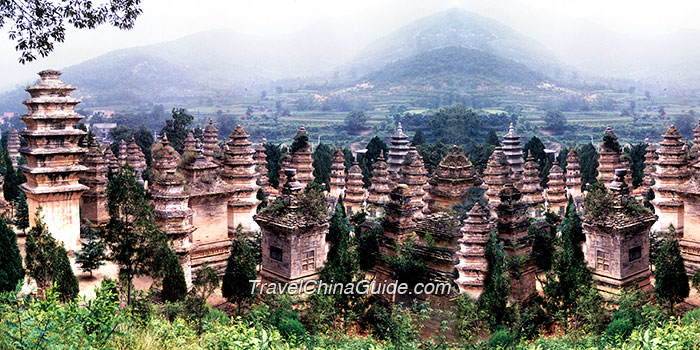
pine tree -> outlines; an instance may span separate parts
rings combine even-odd
[[[16,236],[13,230],[6,224],[5,220],[0,218],[0,293],[5,292],[14,291],[18,283],[23,280],[25,274],[22,263],[22,258],[17,243]]]
[[[314,182],[324,185],[327,189],[329,188],[331,167],[333,158],[334,148],[325,143],[320,143],[314,150],[312,155],[314,172],[313,170]]]
[[[15,227],[22,230],[24,233],[26,230],[29,226],[29,210],[26,195],[21,191],[15,203],[16,208],[14,222]]]
[[[415,133],[413,138],[410,145],[416,147],[423,144],[427,141],[426,140],[424,132],[420,129],[415,132]]]
[[[57,242],[49,232],[47,227],[41,216],[41,208],[36,212],[35,225],[29,231],[26,241],[26,268],[28,275],[36,281],[37,285],[42,292],[49,288],[53,284],[60,295],[62,301],[66,301],[71,300],[77,296],[79,290],[77,279],[73,273],[67,253],[64,247]]]
[[[487,135],[485,141],[486,144],[494,146],[500,146],[500,142],[498,137],[494,130],[490,130]]]
[[[566,216],[562,222],[561,236],[557,238],[552,263],[552,269],[547,274],[547,280],[544,284],[543,290],[547,303],[547,307],[551,315],[560,319],[566,324],[570,317],[577,308],[578,302],[587,292],[592,283],[592,277],[590,271],[586,265],[581,247],[581,243],[585,237],[582,230],[582,222],[576,211],[574,202],[570,199],[566,211]]]
[[[511,321],[511,313],[508,305],[508,301],[511,289],[510,278],[505,266],[505,256],[502,245],[496,232],[492,231],[489,237],[485,250],[485,255],[488,266],[488,270],[484,282],[484,289],[478,300],[479,309],[484,311],[487,316],[487,322],[492,330]]]
[[[182,154],[184,150],[184,142],[190,130],[190,125],[195,118],[184,109],[180,108],[174,108],[172,111],[172,118],[167,120],[161,131],[161,136],[166,133],[171,146],[179,153]]]
[[[163,250],[163,258],[165,262],[165,268],[162,283],[162,289],[161,296],[164,301],[171,302],[175,302],[184,300],[188,292],[183,269],[181,264],[175,252],[169,247],[166,246],[162,248]]]
[[[220,282],[216,271],[209,266],[206,265],[197,271],[192,283],[192,288],[188,294],[185,304],[185,308],[189,316],[196,321],[199,335],[203,332],[202,325],[204,316],[208,313],[207,300],[218,287]]]
[[[3,188],[5,200],[8,202],[14,202],[22,192],[18,186],[25,181],[20,180],[24,177],[19,175],[16,170],[13,166],[8,152],[6,150],[3,154],[3,160],[5,169],[4,178]]]
[[[675,230],[672,225],[664,238],[663,243],[655,260],[655,266],[654,275],[655,279],[654,294],[655,299],[662,303],[667,303],[672,313],[674,309],[675,304],[680,302],[689,296],[689,290],[688,279],[679,248],[678,242],[675,236]]]
[[[251,292],[251,285],[250,281],[256,278],[257,270],[256,272],[257,265],[253,253],[243,237],[238,236],[232,241],[231,253],[227,261],[227,265],[222,283],[222,294],[229,302],[236,303],[238,308],[238,313],[240,313],[243,303],[250,301],[254,296]]]
[[[80,228],[84,231],[87,231],[86,237],[86,241],[82,243],[80,252],[76,256],[76,262],[80,267],[82,271],[90,273],[91,278],[93,275],[93,271],[99,269],[100,266],[104,265],[105,253],[106,246],[103,240],[98,235],[96,230],[88,224]]]

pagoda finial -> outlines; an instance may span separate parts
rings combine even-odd
[[[167,133],[165,132],[163,132],[163,137],[162,135],[161,143],[164,145],[162,146],[167,146],[169,143],[167,136]]]

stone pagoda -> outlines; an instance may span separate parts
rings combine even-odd
[[[490,156],[483,174],[483,182],[482,187],[485,191],[485,196],[488,201],[489,209],[492,217],[496,216],[495,208],[500,204],[500,191],[504,188],[506,183],[510,180],[510,168],[500,147],[496,147],[494,151]]]
[[[194,136],[195,135],[191,132],[190,131],[187,135],[183,145],[183,149],[184,153],[191,152],[195,152],[197,149],[197,141]]]
[[[522,194],[522,200],[528,207],[528,216],[535,218],[541,219],[545,201],[544,192],[540,184],[540,174],[537,163],[532,155],[528,152],[527,160],[524,165],[524,170],[521,179],[517,184],[519,189]]]
[[[20,137],[19,139],[19,134],[16,129],[12,128],[9,132],[8,136],[7,147],[8,153],[10,158],[12,162],[13,167],[17,167],[20,155],[19,150],[21,146]]]
[[[604,141],[600,144],[598,174],[597,178],[607,189],[615,178],[615,170],[621,168],[620,149],[615,149],[613,144],[617,144],[618,139],[610,126],[608,126],[604,132]],[[605,142],[606,139],[610,141]]]
[[[294,138],[296,143],[303,135],[306,142],[300,141],[299,148],[291,152],[291,167],[297,170],[297,180],[305,187],[314,180],[313,171],[314,171],[312,153],[311,147],[306,129],[302,125]]]
[[[586,214],[583,221],[583,231],[586,237],[583,247],[583,251],[587,265],[592,271],[597,288],[605,298],[610,299],[620,294],[623,289],[635,288],[650,291],[652,287],[650,282],[651,272],[649,266],[649,231],[657,217],[638,202],[634,205],[636,212],[632,213],[627,207],[635,200],[629,196],[629,190],[624,180],[626,169],[617,169],[616,178],[609,188],[614,204],[609,215],[595,217]]]
[[[154,144],[152,149],[153,161],[153,183],[149,186],[156,223],[167,235],[183,267],[188,287],[192,282],[191,253],[196,247],[193,243],[193,232],[197,229],[193,225],[193,210],[188,207],[189,196],[185,189],[185,177],[177,170],[180,156],[168,142],[167,135],[163,134],[161,142]]]
[[[568,201],[566,195],[566,191],[564,175],[563,171],[559,165],[554,164],[550,170],[548,177],[548,187],[546,191],[546,198],[549,209],[553,212],[563,217]]]
[[[523,156],[520,136],[515,131],[512,123],[511,122],[508,133],[503,136],[503,145],[502,150],[506,159],[506,160],[510,167],[512,175],[515,179],[520,179],[523,172]]]
[[[390,177],[395,183],[398,178],[398,173],[404,163],[409,150],[409,143],[408,136],[403,133],[401,123],[398,123],[396,131],[391,137],[390,146],[388,154],[388,159],[387,161]]]
[[[659,231],[666,231],[672,224],[678,233],[682,234],[684,228],[683,219],[683,202],[676,191],[680,185],[688,181],[689,177],[687,154],[684,148],[684,144],[681,140],[681,135],[675,127],[671,126],[662,136],[664,140],[660,143],[660,147],[657,151],[658,159],[655,163],[654,184],[653,189],[655,193],[655,198],[653,202],[656,213],[659,217],[652,230]]]
[[[221,153],[221,149],[218,145],[218,130],[213,124],[211,118],[208,125],[206,126],[202,136],[203,140],[202,143],[203,153],[209,161],[215,162],[217,161],[216,156],[217,153]]]
[[[229,225],[228,223],[229,232],[233,233],[240,225],[244,232],[252,232],[258,229],[253,217],[256,212],[259,201],[256,197],[258,188],[256,181],[257,176],[253,156],[255,152],[251,147],[251,143],[248,139],[248,135],[239,124],[231,133],[223,164],[224,168],[222,176],[224,180],[236,189],[229,201],[228,213]]]
[[[348,172],[348,178],[344,194],[345,194],[344,203],[348,216],[353,215],[361,211],[364,206],[364,202],[366,195],[366,191],[363,187],[363,176],[362,171],[356,159],[355,159]]]
[[[426,215],[423,219],[416,222],[415,234],[412,238],[413,248],[417,258],[427,265],[427,269],[425,278],[426,282],[452,284],[454,280],[455,267],[458,262],[457,253],[460,247],[458,242],[462,235],[460,231],[461,225],[457,217],[452,213],[443,211],[435,214]],[[429,297],[433,297],[442,298],[443,301],[452,295],[457,296],[458,290],[451,290],[449,294],[445,291],[431,295],[420,294],[411,296],[425,301]]]
[[[117,157],[118,161],[120,167],[126,165],[128,162],[128,146],[125,140],[121,139],[123,140],[120,140],[119,145]]]
[[[70,251],[77,250],[80,231],[80,196],[89,188],[79,182],[79,178],[86,168],[78,163],[87,150],[78,146],[79,139],[86,133],[75,126],[83,117],[73,110],[80,100],[69,96],[75,87],[58,80],[62,72],[54,70],[45,70],[39,73],[41,80],[25,90],[32,96],[22,102],[28,107],[28,113],[21,117],[27,127],[21,133],[27,145],[19,150],[28,162],[19,168],[28,180],[20,186],[27,196],[30,224],[34,225],[34,216],[38,207],[42,208],[42,215],[50,233],[65,245],[66,249]]]
[[[368,191],[367,206],[370,217],[375,218],[381,217],[384,213],[384,208],[390,199],[389,195],[394,186],[389,177],[388,169],[385,160],[383,150],[375,161],[373,165],[371,185]]]
[[[416,209],[414,215],[416,219],[422,218],[424,214],[421,212],[425,206],[423,199],[425,192],[423,188],[428,181],[427,172],[424,166],[422,156],[417,151],[415,147],[410,147],[409,153],[407,155],[404,163],[399,171],[400,179],[400,183],[407,186],[412,195],[412,203]]]
[[[81,196],[80,205],[81,219],[90,221],[94,225],[100,225],[108,222],[110,218],[107,206],[107,198],[106,189],[108,182],[107,176],[108,172],[108,168],[104,156],[100,151],[94,139],[93,139],[89,146],[89,150],[82,163],[87,169],[80,177],[80,183],[88,187],[88,190]]]
[[[429,212],[434,213],[447,209],[451,209],[453,205],[460,204],[468,195],[468,190],[476,185],[477,179],[473,165],[461,151],[454,145],[452,150],[439,164],[429,182],[430,185],[428,199],[428,206]]]
[[[114,155],[110,147],[106,147],[106,149],[104,153],[105,164],[107,165],[109,172],[110,170],[112,174],[117,173],[120,167],[119,163],[117,159]]]
[[[276,200],[284,205],[273,203],[256,215],[255,219],[262,231],[262,265],[260,271],[260,278],[265,282],[276,282],[281,283],[300,282],[316,278],[326,259],[326,234],[328,230],[328,222],[325,214],[319,213],[302,212],[298,202],[304,187],[295,179],[296,169],[284,169],[287,180],[280,196]]]
[[[329,197],[334,200],[337,200],[338,197],[343,194],[345,188],[346,182],[346,168],[344,162],[344,155],[340,148],[337,148],[333,156],[331,167],[330,180],[330,185]]]
[[[700,160],[700,120],[698,124],[694,129],[693,132],[693,139],[692,146],[690,149],[690,155],[693,160],[696,161]],[[645,140],[646,143],[649,143],[648,140]]]
[[[269,182],[267,166],[267,157],[264,145],[260,144],[259,146],[255,148],[254,160],[256,173],[257,174],[256,183],[263,190],[267,196],[277,196],[277,190],[272,187]]]
[[[186,180],[185,191],[189,194],[188,207],[193,210],[192,224],[198,229],[192,233],[193,242],[196,246],[191,255],[192,270],[196,271],[206,264],[216,270],[219,275],[223,275],[226,265],[227,259],[230,254],[231,241],[228,232],[228,206],[229,200],[235,191],[234,187],[229,184],[220,177],[217,164],[207,158],[200,147],[195,147],[195,151],[187,152],[184,160],[180,165],[180,170]]]
[[[512,182],[507,182],[504,187],[499,193],[500,199],[498,205],[495,209],[497,213],[496,228],[499,238],[503,243],[503,252],[509,256],[514,256],[527,257],[520,265],[517,269],[517,273],[521,278],[511,280],[511,298],[520,302],[530,300],[536,293],[536,285],[535,281],[536,267],[534,261],[531,256],[532,248],[532,239],[527,233],[530,223],[526,216],[527,209],[527,204],[521,200],[522,194],[514,186]]]
[[[638,187],[638,191],[639,195],[643,198],[647,193],[649,189],[651,189],[654,184],[655,163],[658,158],[656,153],[656,149],[648,140],[644,141],[648,144],[647,148],[645,150],[644,171],[644,175],[642,184]]]
[[[566,175],[566,196],[569,197],[569,196],[573,198],[575,202],[580,200],[582,197],[582,186],[581,171],[580,160],[578,155],[576,151],[572,148],[569,152],[567,156]]]
[[[147,168],[145,156],[133,137],[127,147],[128,156],[127,157],[127,164],[135,169],[139,183],[143,184],[142,174]]]
[[[459,262],[456,268],[459,274],[459,278],[455,281],[461,293],[467,293],[472,299],[478,299],[483,290],[484,282],[488,269],[488,265],[485,255],[485,247],[488,242],[491,228],[486,212],[481,208],[480,204],[476,203],[468,213],[467,217],[461,230],[462,237],[459,241],[460,249],[457,255]]]

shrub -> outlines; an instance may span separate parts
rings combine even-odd
[[[696,324],[700,324],[700,309],[694,309],[689,311],[684,315],[682,319],[682,323],[685,325],[690,325],[694,323]]]
[[[488,349],[514,349],[516,342],[516,337],[511,331],[504,327],[499,327],[493,334],[491,338],[488,343]]]
[[[605,337],[608,342],[612,342],[617,343],[623,340],[633,333],[635,328],[634,321],[628,318],[619,318],[614,320],[610,323],[606,329],[605,333]]]

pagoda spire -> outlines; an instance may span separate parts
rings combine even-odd
[[[297,180],[305,187],[314,180],[313,171],[314,171],[312,153],[308,135],[304,126],[300,126],[299,130],[294,138],[293,148],[297,145],[298,149],[293,149],[291,153],[291,166],[297,170]]]
[[[482,187],[485,191],[485,195],[488,202],[489,209],[492,217],[496,216],[495,208],[500,204],[500,198],[499,193],[504,188],[506,183],[510,181],[510,168],[502,151],[501,147],[496,147],[489,159],[483,174],[483,182]]]
[[[408,136],[403,131],[401,123],[399,122],[395,133],[391,137],[390,146],[388,154],[388,159],[387,161],[390,177],[394,180],[398,179],[398,174],[405,161],[405,159],[409,151],[409,143]]]
[[[515,131],[513,124],[512,122],[509,127],[509,131],[504,136],[502,149],[507,162],[511,169],[512,176],[516,179],[520,178],[524,169],[523,168],[523,156],[520,136]]]
[[[222,151],[218,145],[218,129],[213,125],[213,121],[210,119],[208,124],[205,128],[203,135],[203,140],[202,145],[203,149],[203,153],[207,159],[211,161],[216,162],[216,158],[215,157],[216,153],[220,153]]]
[[[528,150],[527,159],[524,165],[523,175],[520,182],[518,183],[519,187],[517,188],[521,191],[523,202],[527,204],[529,215],[534,218],[541,218],[545,200],[543,196],[544,192],[540,184],[540,174],[538,165],[531,153]]]
[[[13,167],[17,167],[20,155],[19,150],[21,146],[20,137],[19,139],[19,134],[16,129],[12,128],[9,132],[8,136],[7,147],[8,153],[12,162]]]
[[[405,184],[411,192],[412,196],[412,203],[416,209],[414,215],[416,219],[424,218],[423,209],[425,205],[423,198],[425,195],[424,187],[428,181],[427,172],[424,165],[422,156],[418,153],[415,147],[410,147],[404,163],[399,172],[400,176],[400,183]]]
[[[465,155],[461,152],[457,146],[453,146],[451,151],[439,164],[429,182],[430,185],[427,198],[429,213],[436,213],[443,210],[452,208],[453,205],[461,203],[468,195],[468,190],[476,185],[477,179],[473,165]]]
[[[185,141],[184,142],[184,152],[196,152],[197,150],[197,141],[194,136],[192,132],[189,132],[186,137]]]
[[[602,183],[607,188],[615,180],[615,170],[622,166],[620,156],[620,152],[621,152],[617,137],[611,127],[607,126],[604,132],[603,141],[600,146],[599,156],[598,177],[598,181]]]
[[[655,193],[655,198],[653,202],[656,213],[659,217],[652,229],[656,231],[666,231],[672,224],[680,235],[683,231],[683,213],[684,209],[682,201],[677,200],[676,190],[679,186],[688,181],[690,174],[688,170],[688,161],[687,153],[684,147],[685,143],[681,141],[682,136],[673,125],[662,135],[663,140],[660,144],[660,148],[656,152],[658,158],[655,163],[654,184],[653,189]]]
[[[457,253],[459,261],[456,267],[460,277],[455,281],[461,293],[467,293],[471,298],[478,299],[483,290],[484,282],[488,269],[488,263],[485,257],[485,247],[488,242],[491,230],[491,226],[486,213],[479,203],[475,203],[471,210],[467,214],[467,218],[464,222],[464,226],[461,229],[462,237],[459,241],[460,249]]]
[[[370,217],[377,218],[383,215],[385,206],[390,199],[389,195],[394,186],[389,177],[388,167],[384,157],[384,152],[382,149],[379,156],[375,161],[373,165],[371,183],[368,193],[367,204],[369,208]]]
[[[555,163],[550,170],[548,177],[548,187],[546,191],[546,197],[549,208],[556,214],[563,215],[568,202],[566,195],[566,190],[563,170]]]
[[[225,153],[223,177],[225,181],[234,186],[235,190],[229,202],[229,231],[234,232],[240,224],[245,232],[257,231],[258,227],[253,219],[259,202],[256,196],[259,187],[256,183],[257,175],[255,167],[255,162],[253,158],[255,152],[251,147],[252,143],[248,140],[249,136],[239,124],[231,133],[227,151]]]
[[[567,196],[571,196],[575,200],[581,198],[582,194],[582,186],[581,171],[580,160],[578,155],[576,151],[572,148],[569,152],[567,156],[566,175],[566,192]]]
[[[332,199],[337,199],[343,192],[345,188],[346,182],[346,174],[345,172],[346,168],[344,164],[344,155],[341,149],[337,148],[333,156],[331,167],[330,180],[330,185],[329,197]]]
[[[361,211],[363,209],[366,192],[363,186],[363,175],[356,158],[348,172],[348,178],[346,186],[344,202],[348,215],[353,215]]]

